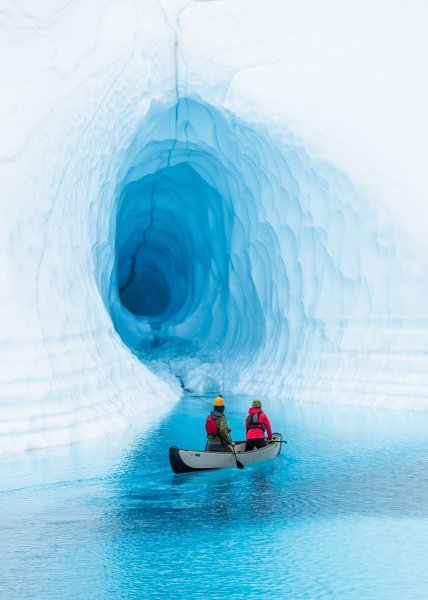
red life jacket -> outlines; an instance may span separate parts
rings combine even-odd
[[[205,428],[208,436],[209,435],[213,435],[211,436],[219,435],[219,429],[217,423],[217,421],[213,418],[211,414],[206,418]]]
[[[251,429],[260,429],[265,432],[265,427],[262,422],[261,424],[259,421],[259,417],[262,413],[261,412],[257,412],[249,415],[246,418],[246,429],[247,431]]]

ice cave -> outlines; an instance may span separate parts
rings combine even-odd
[[[253,598],[426,599],[428,375],[428,189],[426,140],[428,136],[427,9],[421,2],[256,0],[3,0],[0,12],[0,191],[0,467],[0,589],[7,600],[86,598],[206,598],[215,574],[222,578],[222,593],[235,600]],[[234,440],[249,434],[244,419],[248,407],[263,406],[271,419],[278,451],[267,466],[246,463],[245,439],[225,453],[233,468],[176,475],[168,466],[168,447],[207,456],[209,448],[203,424],[218,393],[223,395]]]
[[[38,9],[10,7],[3,45],[20,44],[13,68],[3,65],[10,82],[4,95],[1,174],[4,199],[2,211],[2,420],[0,443],[2,450],[44,447],[95,436],[124,427],[141,409],[140,397],[156,391],[158,415],[178,400],[183,389],[199,392],[223,389],[305,401],[426,409],[426,270],[424,230],[418,194],[426,188],[416,179],[419,159],[393,158],[395,138],[389,134],[381,145],[370,134],[389,131],[390,121],[401,116],[401,105],[388,94],[394,80],[388,63],[381,91],[388,110],[369,115],[366,101],[352,97],[356,85],[349,76],[356,58],[345,44],[350,69],[330,60],[329,43],[317,59],[318,39],[299,31],[310,57],[296,73],[287,66],[293,40],[282,39],[279,22],[265,39],[266,18],[252,2],[243,28],[218,45],[224,20],[238,18],[240,2],[220,9],[221,3],[177,1],[167,6],[147,3],[122,12],[114,2],[96,2],[82,25],[83,3],[56,11],[55,2]],[[394,128],[401,140],[418,148],[423,134],[406,120]],[[321,81],[331,81],[333,72],[338,80],[330,108],[319,104]],[[359,84],[367,91],[377,67],[376,59]],[[338,105],[353,108],[354,125],[341,115]],[[303,92],[302,80],[311,75],[312,96]],[[341,15],[343,29],[349,28],[350,15]],[[393,169],[396,188],[392,190],[387,175]],[[48,36],[42,39],[32,27],[35,23]],[[260,55],[254,52],[254,40],[260,40]],[[94,43],[94,22],[101,33]],[[212,27],[200,24],[212,15]],[[321,17],[314,8],[308,20]],[[53,60],[48,47],[57,48]],[[330,24],[323,22],[325,36]]]

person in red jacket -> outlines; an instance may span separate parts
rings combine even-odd
[[[268,437],[268,441],[272,441],[272,432],[270,423],[268,417],[262,410],[262,405],[260,400],[254,400],[246,418],[246,442],[245,451],[249,451],[255,448],[261,448],[266,446],[265,433],[266,432]]]

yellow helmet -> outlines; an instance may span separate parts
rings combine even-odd
[[[214,402],[214,406],[224,406],[224,400],[222,396],[220,394],[219,396],[215,398]]]
[[[252,407],[257,408],[261,408],[262,404],[260,400],[256,399],[252,401]]]

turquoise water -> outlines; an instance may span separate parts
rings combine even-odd
[[[0,497],[0,591],[3,599],[188,598],[227,597],[233,600],[242,598],[339,599],[426,599],[428,595],[428,414],[308,405],[264,403],[274,429],[282,432],[288,443],[279,457],[256,467],[175,476],[170,470],[167,449],[173,443],[186,448],[204,447],[203,423],[212,401],[207,397],[185,397],[169,416],[152,428],[151,435],[138,435],[139,424],[121,434],[92,442],[3,460]],[[250,400],[242,397],[228,397],[227,412],[235,440],[243,437],[243,417]]]

